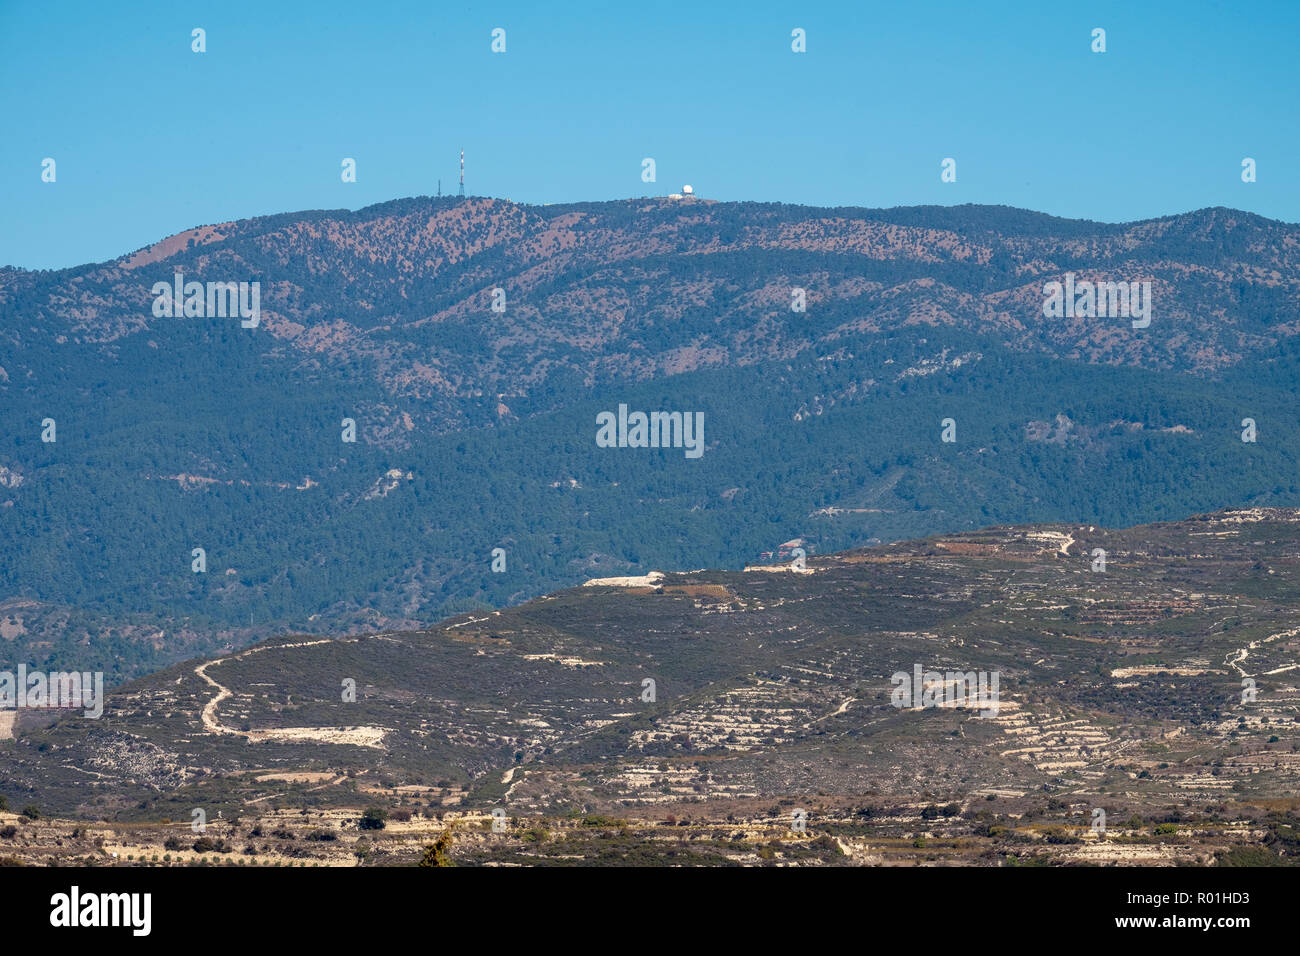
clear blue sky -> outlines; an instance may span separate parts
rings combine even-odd
[[[458,149],[466,150],[468,192],[536,203],[610,199],[675,191],[686,181],[711,198],[875,207],[929,203],[1002,203],[1062,215],[1120,222],[1224,204],[1292,222],[1300,220],[1299,2],[1044,2],[628,3],[241,2],[0,2],[0,263],[46,269],[108,259],[195,225],[306,208],[349,208],[456,187]],[[942,158],[957,159],[957,183],[940,183]],[[191,53],[191,28],[207,29],[207,53]],[[1258,182],[1241,183],[1241,159],[1257,159]],[[340,182],[342,158],[357,159],[358,182]],[[1090,52],[1092,28],[1107,29],[1107,53]],[[656,158],[658,182],[641,182],[641,158]],[[790,52],[794,27],[807,30],[807,53]],[[489,50],[494,27],[506,29],[507,53]],[[40,182],[44,157],[57,161],[57,183]]]

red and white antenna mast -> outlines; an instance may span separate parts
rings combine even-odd
[[[459,196],[463,198],[465,196],[464,181],[464,151],[462,147],[460,154],[460,177]]]

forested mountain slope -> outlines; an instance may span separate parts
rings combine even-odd
[[[1300,228],[1221,208],[1120,226],[1071,221],[1000,207],[837,209],[656,199],[532,208],[499,200],[415,198],[357,210],[295,213],[197,228],[112,262],[47,273],[0,269],[0,629],[8,657],[35,665],[107,670],[110,680],[278,632],[338,633],[427,624],[456,611],[513,603],[597,575],[705,567],[738,568],[796,537],[813,553],[1004,522],[1063,521],[1124,525],[1232,506],[1300,504],[1296,475]],[[1128,317],[1044,316],[1045,283],[1077,279],[1152,284],[1151,325],[1134,329]],[[629,410],[703,413],[705,450],[598,447],[597,414]],[[179,274],[188,282],[259,282],[259,324],[245,329],[238,317],[155,315],[155,286]],[[1244,418],[1257,422],[1258,441],[1242,442]],[[355,420],[357,442],[343,442],[343,419]],[[193,573],[194,549],[204,548],[206,572]],[[504,549],[505,571],[492,571],[494,548]],[[51,418],[58,440],[41,441]],[[791,310],[800,288],[807,310]]]

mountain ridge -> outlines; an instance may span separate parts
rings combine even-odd
[[[780,542],[804,536],[815,552],[1014,520],[1064,519],[1126,524],[1224,507],[1300,503],[1294,399],[1300,349],[1300,228],[1218,208],[1131,225],[1074,224],[999,207],[923,207],[880,212],[658,198],[531,208],[495,199],[401,199],[346,213],[285,214],[191,230],[107,264],[0,278],[0,387],[10,423],[0,438],[1,601],[34,601],[55,609],[48,625],[18,632],[11,651],[39,663],[78,654],[123,677],[197,651],[284,630],[343,632],[387,621],[428,623],[451,611],[507,604],[591,577],[642,573],[654,566],[745,566]],[[696,462],[594,445],[596,416],[621,406],[703,413],[709,449]],[[1152,282],[1152,325],[1136,330],[1125,317],[1045,319],[1043,285],[1070,272],[1118,282]],[[222,317],[155,318],[152,287],[179,272],[194,282],[261,282],[259,327]],[[212,570],[191,574],[193,548],[205,548]],[[1242,442],[1243,419],[1259,422],[1259,442]],[[509,553],[506,573],[490,571],[493,549]],[[40,441],[45,419],[58,422],[58,443]],[[356,423],[356,443],[343,441],[345,418]],[[806,291],[806,311],[792,309],[795,289]],[[955,443],[941,437],[947,419],[956,423]]]
[[[699,198],[696,202],[734,206],[751,206],[852,214],[872,214],[881,219],[890,213],[905,219],[912,215],[943,215],[944,211],[991,211],[1014,214],[1036,224],[1049,223],[1059,227],[1077,226],[1083,229],[1121,229],[1217,214],[1245,217],[1270,225],[1295,226],[1300,224],[1228,206],[1209,206],[1142,219],[1111,222],[1064,216],[1006,204],[963,203],[946,205],[924,204],[884,207],[844,205],[828,206],[753,200],[718,200]],[[288,218],[292,221],[320,217],[361,217],[400,208],[409,203],[446,201],[454,197],[415,195],[384,200],[354,209],[346,207],[325,207],[259,215],[236,220],[197,224],[167,235],[130,252],[108,259],[70,265],[53,269],[31,269],[15,264],[0,264],[0,272],[34,275],[74,271],[94,266],[114,265],[175,241],[212,233],[235,224],[272,222]],[[496,197],[467,196],[466,200],[486,200],[506,202],[525,208],[574,210],[650,200],[681,202],[663,197],[628,197],[620,199],[545,203],[514,202]]]

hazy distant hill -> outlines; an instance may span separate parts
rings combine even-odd
[[[364,210],[296,213],[198,228],[109,263],[47,273],[0,269],[0,387],[6,426],[0,441],[0,624],[8,659],[130,674],[270,633],[369,631],[431,622],[451,612],[518,601],[593,576],[661,568],[738,567],[798,536],[812,553],[1001,522],[1076,521],[1121,525],[1231,506],[1300,503],[1296,476],[1300,228],[1223,208],[1123,226],[1071,221],[996,206],[867,210],[659,200],[530,207],[493,199],[399,199]],[[1125,318],[1043,318],[1043,286],[1070,271],[1086,279],[1153,283],[1152,323],[1139,331]],[[596,413],[629,409],[703,412],[707,450],[694,461],[678,450],[597,448]],[[179,272],[195,282],[261,282],[261,325],[245,330],[237,318],[155,318],[153,286]],[[206,549],[207,573],[191,573],[192,548]],[[1258,422],[1258,443],[1240,441],[1245,417]],[[341,442],[342,419],[356,420],[358,443]],[[806,289],[807,312],[791,311],[792,288]],[[506,550],[506,573],[491,573],[492,549]],[[41,442],[43,419],[57,421],[57,443]],[[955,420],[955,443],[939,441],[946,418]]]

